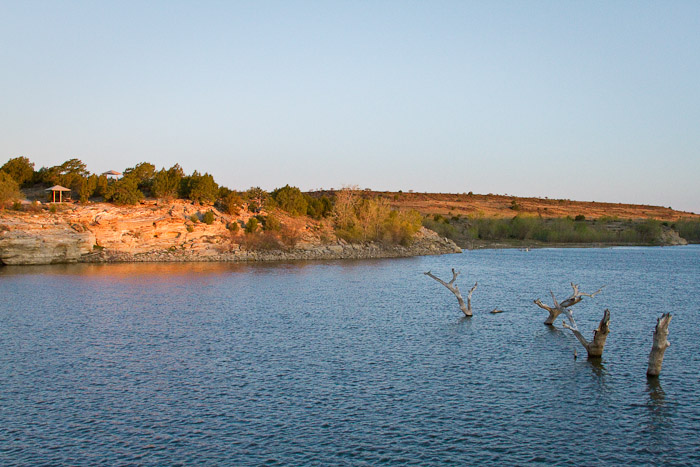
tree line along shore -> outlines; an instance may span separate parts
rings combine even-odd
[[[299,188],[288,185],[268,192],[258,187],[238,191],[219,185],[211,174],[195,171],[187,176],[179,165],[158,169],[152,163],[142,162],[119,173],[93,174],[80,159],[70,159],[59,165],[36,169],[27,157],[15,157],[0,167],[0,209],[19,212],[62,209],[57,204],[49,203],[46,189],[57,185],[71,190],[71,202],[87,205],[91,203],[104,202],[120,206],[139,205],[148,199],[165,200],[185,200],[202,207],[195,222],[212,223],[214,215],[208,206],[237,219],[226,227],[252,249],[281,248],[299,235],[298,222],[284,222],[290,218],[306,220],[318,230],[349,243],[378,242],[388,245],[410,245],[416,233],[424,226],[455,242],[462,248],[496,247],[532,247],[554,245],[662,245],[700,242],[700,216],[666,208],[643,206],[617,214],[615,205],[603,203],[582,203],[565,200],[541,200],[533,204],[530,199],[493,195],[475,195],[470,192],[459,195],[379,192],[349,188],[302,192]]]

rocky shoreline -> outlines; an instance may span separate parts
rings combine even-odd
[[[286,250],[260,250],[252,251],[240,250],[228,252],[200,254],[195,252],[177,251],[157,251],[135,254],[116,251],[102,250],[89,253],[81,256],[76,262],[91,263],[150,262],[261,262],[284,261],[301,261],[394,258],[461,253],[461,249],[449,239],[439,238],[422,239],[409,246],[393,245],[384,245],[372,242],[359,244],[352,244],[341,242],[333,244]]]
[[[56,212],[45,210],[30,212],[0,211],[0,265],[27,265],[73,263],[156,262],[252,262],[390,258],[459,253],[462,249],[511,248],[610,247],[614,244],[558,244],[529,241],[511,241],[497,242],[478,240],[465,242],[460,245],[426,228],[419,229],[410,246],[390,245],[375,242],[349,243],[336,237],[331,227],[327,223],[286,216],[281,212],[275,212],[296,234],[294,243],[283,248],[263,248],[247,243],[247,234],[229,229],[233,223],[245,224],[253,214],[243,212],[234,217],[210,207],[204,207],[186,202],[176,201],[168,203],[150,202],[138,206],[122,207],[101,203],[60,206]],[[673,230],[666,228],[660,240],[660,245],[680,245],[688,243]],[[214,222],[206,223],[201,220],[204,211],[214,213]]]
[[[187,203],[176,202],[165,204],[152,203],[136,207],[120,207],[104,204],[69,207],[60,212],[14,213],[10,212],[0,213],[0,265],[29,265],[85,262],[90,263],[135,262],[239,262],[388,258],[458,253],[462,251],[455,243],[426,228],[419,229],[410,246],[390,245],[373,242],[349,243],[337,238],[321,223],[305,224],[294,218],[285,219],[291,226],[296,222],[297,239],[293,247],[277,249],[246,247],[245,236],[241,231],[234,235],[228,228],[232,222],[247,221],[246,217],[233,218],[214,209],[214,221],[209,224],[197,220],[204,208]]]

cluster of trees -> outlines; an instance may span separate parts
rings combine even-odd
[[[462,242],[467,242],[473,240],[504,241],[512,240],[523,241],[531,240],[548,243],[561,243],[660,244],[664,224],[655,220],[633,221],[622,221],[602,218],[596,221],[586,221],[583,215],[572,218],[543,219],[538,217],[516,216],[511,219],[491,219],[479,218],[475,219],[449,218],[439,215],[435,215],[422,220],[425,226],[449,238]],[[683,227],[692,232],[692,222]]]
[[[73,191],[81,202],[87,202],[92,198],[98,197],[116,204],[136,204],[147,197],[162,198],[178,198],[187,199],[204,204],[212,204],[219,198],[220,190],[212,175],[195,171],[190,175],[186,175],[181,167],[177,164],[168,169],[157,170],[153,163],[143,162],[125,170],[122,177],[116,180],[104,175],[90,174],[84,162],[74,158],[54,167],[44,167],[34,171],[34,164],[25,157],[17,157],[10,160],[1,167],[3,186],[8,184],[7,180],[8,176],[17,184],[17,188],[25,188],[37,185],[47,186],[60,185]]]
[[[344,189],[336,193],[333,213],[335,222],[336,235],[350,242],[365,241],[378,241],[406,245],[410,244],[415,234],[421,227],[421,215],[415,211],[397,211],[390,208],[386,199],[379,197],[368,198],[364,197],[355,189]]]
[[[333,201],[325,195],[318,198],[312,197],[311,195],[301,192],[299,188],[287,185],[271,192],[271,197],[273,205],[293,215],[306,215],[315,219],[330,217],[333,212]]]
[[[681,237],[685,239],[689,242],[696,243],[700,243],[700,219],[685,219],[675,223],[670,226],[676,229]]]
[[[294,238],[295,234],[287,229],[270,212],[277,208],[293,216],[306,216],[331,223],[339,237],[351,242],[376,241],[408,245],[421,226],[421,217],[416,211],[400,212],[391,209],[385,199],[377,197],[369,197],[355,188],[349,188],[327,195],[303,193],[299,188],[287,185],[269,192],[255,186],[241,193],[217,184],[212,175],[195,171],[187,176],[178,164],[158,170],[152,163],[143,162],[126,169],[120,178],[114,179],[104,175],[91,174],[84,163],[78,159],[71,159],[59,165],[34,170],[34,165],[25,157],[18,157],[10,160],[0,168],[0,200],[18,198],[20,189],[37,185],[44,186],[61,185],[72,190],[82,203],[97,198],[120,205],[136,204],[148,197],[160,199],[185,199],[205,205],[215,205],[225,212],[236,217],[243,208],[256,215],[244,226],[247,234],[265,233],[268,237]]]
[[[20,198],[20,188],[31,181],[34,175],[34,164],[29,161],[26,157],[19,157],[10,160],[0,167],[0,210],[8,201],[12,201]]]

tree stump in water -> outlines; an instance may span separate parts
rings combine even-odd
[[[588,294],[580,292],[577,285],[572,282],[571,285],[573,289],[573,294],[561,303],[557,301],[552,291],[550,293],[553,299],[554,305],[553,307],[543,304],[540,299],[533,300],[535,304],[549,312],[549,315],[543,324],[550,325],[554,325],[555,320],[561,313],[565,313],[570,319],[573,319],[571,313],[568,308],[580,302],[583,296],[593,297],[602,291],[602,287],[592,294]]]
[[[473,292],[477,287],[478,283],[475,283],[468,293],[467,301],[466,305],[458,287],[455,282],[460,273],[453,268],[452,271],[453,276],[449,283],[442,280],[431,273],[431,271],[425,272],[424,274],[432,278],[446,287],[456,296],[461,310],[467,318],[472,316],[471,297]]]
[[[571,330],[579,341],[587,351],[589,360],[591,358],[601,358],[602,356],[606,340],[609,333],[609,327],[610,313],[608,309],[606,309],[597,329],[594,332],[594,336],[592,341],[588,342],[578,330],[572,316],[569,317],[571,323],[570,325],[565,322],[562,323],[563,327]]]
[[[668,329],[672,316],[670,313],[664,313],[661,317],[657,319],[657,323],[653,335],[653,343],[651,351],[649,355],[647,374],[648,377],[658,377],[661,371],[665,350],[671,345],[667,339],[669,333]]]

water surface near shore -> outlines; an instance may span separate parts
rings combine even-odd
[[[700,462],[700,335],[700,246],[665,248],[479,250],[457,255],[386,260],[243,264],[200,263],[172,264],[88,264],[0,268],[0,459],[7,465],[45,464],[225,464],[236,465],[283,464],[515,464],[534,461],[549,464],[695,464]],[[603,293],[576,305],[574,313],[583,335],[590,337],[605,308],[611,309],[611,332],[602,362],[590,363],[570,332],[543,326],[546,313],[531,302],[537,297],[548,303],[550,288],[560,299],[570,295],[572,280],[588,293],[606,284]],[[656,317],[667,310],[674,314],[663,371],[658,381],[648,381],[644,373]],[[479,281],[473,297],[475,317],[463,318],[451,293],[421,273],[428,271],[449,280],[452,266],[462,271],[458,281],[463,292]],[[495,315],[487,313],[495,307],[505,311]]]

